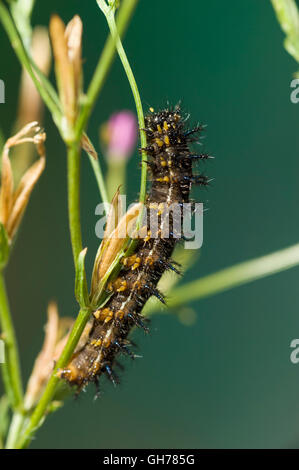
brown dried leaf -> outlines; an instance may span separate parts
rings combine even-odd
[[[127,212],[121,219],[115,229],[110,235],[108,239],[109,243],[105,251],[102,256],[101,260],[98,266],[98,272],[97,274],[98,280],[102,279],[105,275],[107,271],[117,255],[119,253],[131,232],[140,212],[143,207],[143,203],[135,203]]]
[[[115,229],[118,223],[118,215],[122,213],[121,201],[119,198],[120,190],[118,188],[111,202],[110,209],[108,215],[104,234],[103,239],[97,252],[93,269],[92,280],[92,292],[94,292],[99,281],[97,277],[97,273],[99,269],[99,265],[101,262],[105,252],[106,252],[110,242],[109,238],[112,233]]]
[[[135,224],[141,210],[143,210],[143,203],[135,203],[121,219],[116,227],[102,243],[97,253],[92,274],[91,289],[91,299],[97,299],[97,292],[102,289],[101,282],[126,242],[128,237],[134,230]]]
[[[119,186],[115,194],[112,199],[110,209],[107,217],[107,221],[103,238],[103,242],[105,242],[109,237],[113,231],[117,226],[119,221],[119,214],[122,214],[123,207],[122,206],[122,201],[119,197],[120,193],[120,188]]]
[[[42,131],[35,121],[28,124],[12,137],[8,139],[4,147],[2,162],[2,171],[0,197],[0,214],[1,220],[4,225],[9,238],[12,239],[19,225],[27,205],[32,190],[45,166],[45,150],[44,143],[47,135]],[[13,190],[13,178],[11,166],[9,158],[9,149],[25,142],[30,142],[35,144],[37,151],[41,158],[31,166],[23,176],[15,192]],[[34,131],[35,135],[30,136]]]
[[[33,369],[27,385],[26,396],[26,404],[30,407],[35,401],[39,395],[42,387],[53,365],[53,358],[56,342],[59,320],[58,311],[56,303],[51,302],[48,307],[48,321],[45,328],[45,339],[41,351],[35,361]]]
[[[30,133],[36,133],[40,132],[40,128],[37,121],[32,121],[34,122],[29,123],[26,125],[18,132],[15,135],[8,139],[5,145],[5,148],[8,149],[26,142],[32,142],[34,138],[30,137]]]
[[[54,302],[50,302],[48,308],[48,320],[45,329],[45,339],[41,350],[35,361],[33,369],[30,377],[28,383],[25,398],[25,404],[26,408],[31,408],[34,403],[38,400],[48,379],[53,370],[54,362],[60,355],[67,341],[70,329],[73,323],[73,319],[69,318],[59,318],[57,304]]]
[[[75,88],[77,98],[81,87],[82,69],[82,39],[83,25],[81,19],[78,15],[75,15],[71,21],[67,25],[65,32],[66,40],[67,38],[68,56],[70,61],[73,65],[74,74],[75,82]]]
[[[47,28],[43,26],[36,26],[33,30],[31,52],[33,59],[40,70],[46,75],[48,75],[50,69],[51,61],[51,50],[49,37]]]
[[[65,116],[69,122],[73,123],[76,115],[76,86],[73,66],[69,58],[67,39],[65,35],[65,25],[58,15],[54,15],[51,17],[49,29],[52,43],[55,62],[56,77]]]
[[[26,208],[32,191],[39,178],[45,167],[45,156],[41,156],[27,171],[22,178],[20,182],[14,198],[14,202],[13,206],[7,225],[7,230],[9,238],[13,238],[13,237],[20,223]]]
[[[82,136],[81,141],[81,145],[82,149],[86,151],[89,154],[96,160],[98,160],[98,155],[92,143],[86,134],[84,133]]]
[[[0,219],[3,225],[6,226],[8,220],[12,205],[13,197],[13,178],[11,165],[10,160],[8,156],[8,149],[4,148],[2,158],[1,179],[0,202]]]

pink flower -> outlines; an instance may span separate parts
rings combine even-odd
[[[137,138],[137,121],[134,113],[130,111],[125,110],[114,114],[110,117],[107,126],[107,139],[108,143],[107,152],[107,157],[116,160],[120,160],[128,158],[132,153],[135,147]]]

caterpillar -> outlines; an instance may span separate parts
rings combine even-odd
[[[190,201],[190,191],[193,183],[205,186],[210,182],[204,174],[194,175],[192,169],[193,161],[209,159],[209,154],[194,154],[190,149],[190,144],[198,139],[204,126],[199,126],[188,130],[179,105],[173,107],[155,113],[151,107],[149,113],[145,118],[145,129],[147,140],[148,167],[151,174],[151,186],[146,202],[146,208],[154,209],[158,218],[157,232],[154,236],[149,229],[145,237],[138,240],[135,253],[123,260],[123,264],[117,279],[110,284],[112,295],[104,307],[94,312],[85,343],[72,357],[69,363],[60,373],[60,377],[65,379],[69,384],[74,385],[80,390],[91,381],[97,384],[101,375],[106,374],[113,383],[117,384],[119,380],[113,369],[119,352],[134,359],[135,355],[131,349],[132,344],[127,337],[135,325],[148,331],[146,320],[141,312],[148,299],[154,295],[164,304],[164,297],[157,287],[158,282],[165,271],[170,270],[180,273],[171,258],[174,249],[180,238],[174,231],[174,217],[170,214],[168,219],[169,229],[166,237],[164,231],[162,212],[175,202],[180,206]]]

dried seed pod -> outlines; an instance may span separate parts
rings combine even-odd
[[[1,172],[0,207],[0,221],[3,225],[11,242],[19,226],[28,203],[32,191],[45,167],[45,150],[44,143],[46,139],[46,134],[40,128],[36,122],[32,122],[26,126],[14,136],[9,139],[6,143],[3,150]],[[30,142],[35,145],[40,158],[28,169],[22,177],[15,191],[14,188],[12,171],[9,156],[10,149],[25,142]]]

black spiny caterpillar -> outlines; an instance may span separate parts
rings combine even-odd
[[[74,354],[66,368],[59,374],[71,384],[77,385],[79,390],[91,381],[97,383],[101,374],[106,373],[115,384],[118,380],[112,369],[117,356],[120,352],[134,358],[134,354],[130,349],[130,342],[127,338],[134,325],[142,327],[147,331],[144,318],[141,313],[146,301],[153,295],[157,297],[164,303],[164,298],[157,288],[158,283],[165,270],[170,269],[177,271],[170,258],[178,239],[176,234],[172,232],[173,222],[171,216],[169,222],[169,234],[168,238],[163,238],[163,218],[159,216],[158,235],[155,239],[149,231],[146,237],[139,240],[135,253],[131,256],[123,260],[123,266],[118,277],[112,284],[113,293],[105,307],[95,312],[90,331],[84,346]],[[145,118],[148,146],[146,150],[149,158],[148,165],[151,173],[152,183],[146,202],[146,208],[155,208],[168,207],[174,203],[181,204],[189,202],[189,195],[192,183],[207,185],[209,181],[202,175],[194,176],[192,172],[192,162],[197,159],[208,159],[208,154],[193,155],[189,148],[190,142],[197,140],[194,136],[202,130],[201,125],[189,131],[185,127],[185,121],[182,117],[179,105],[172,109],[166,109],[159,112],[152,112]]]

